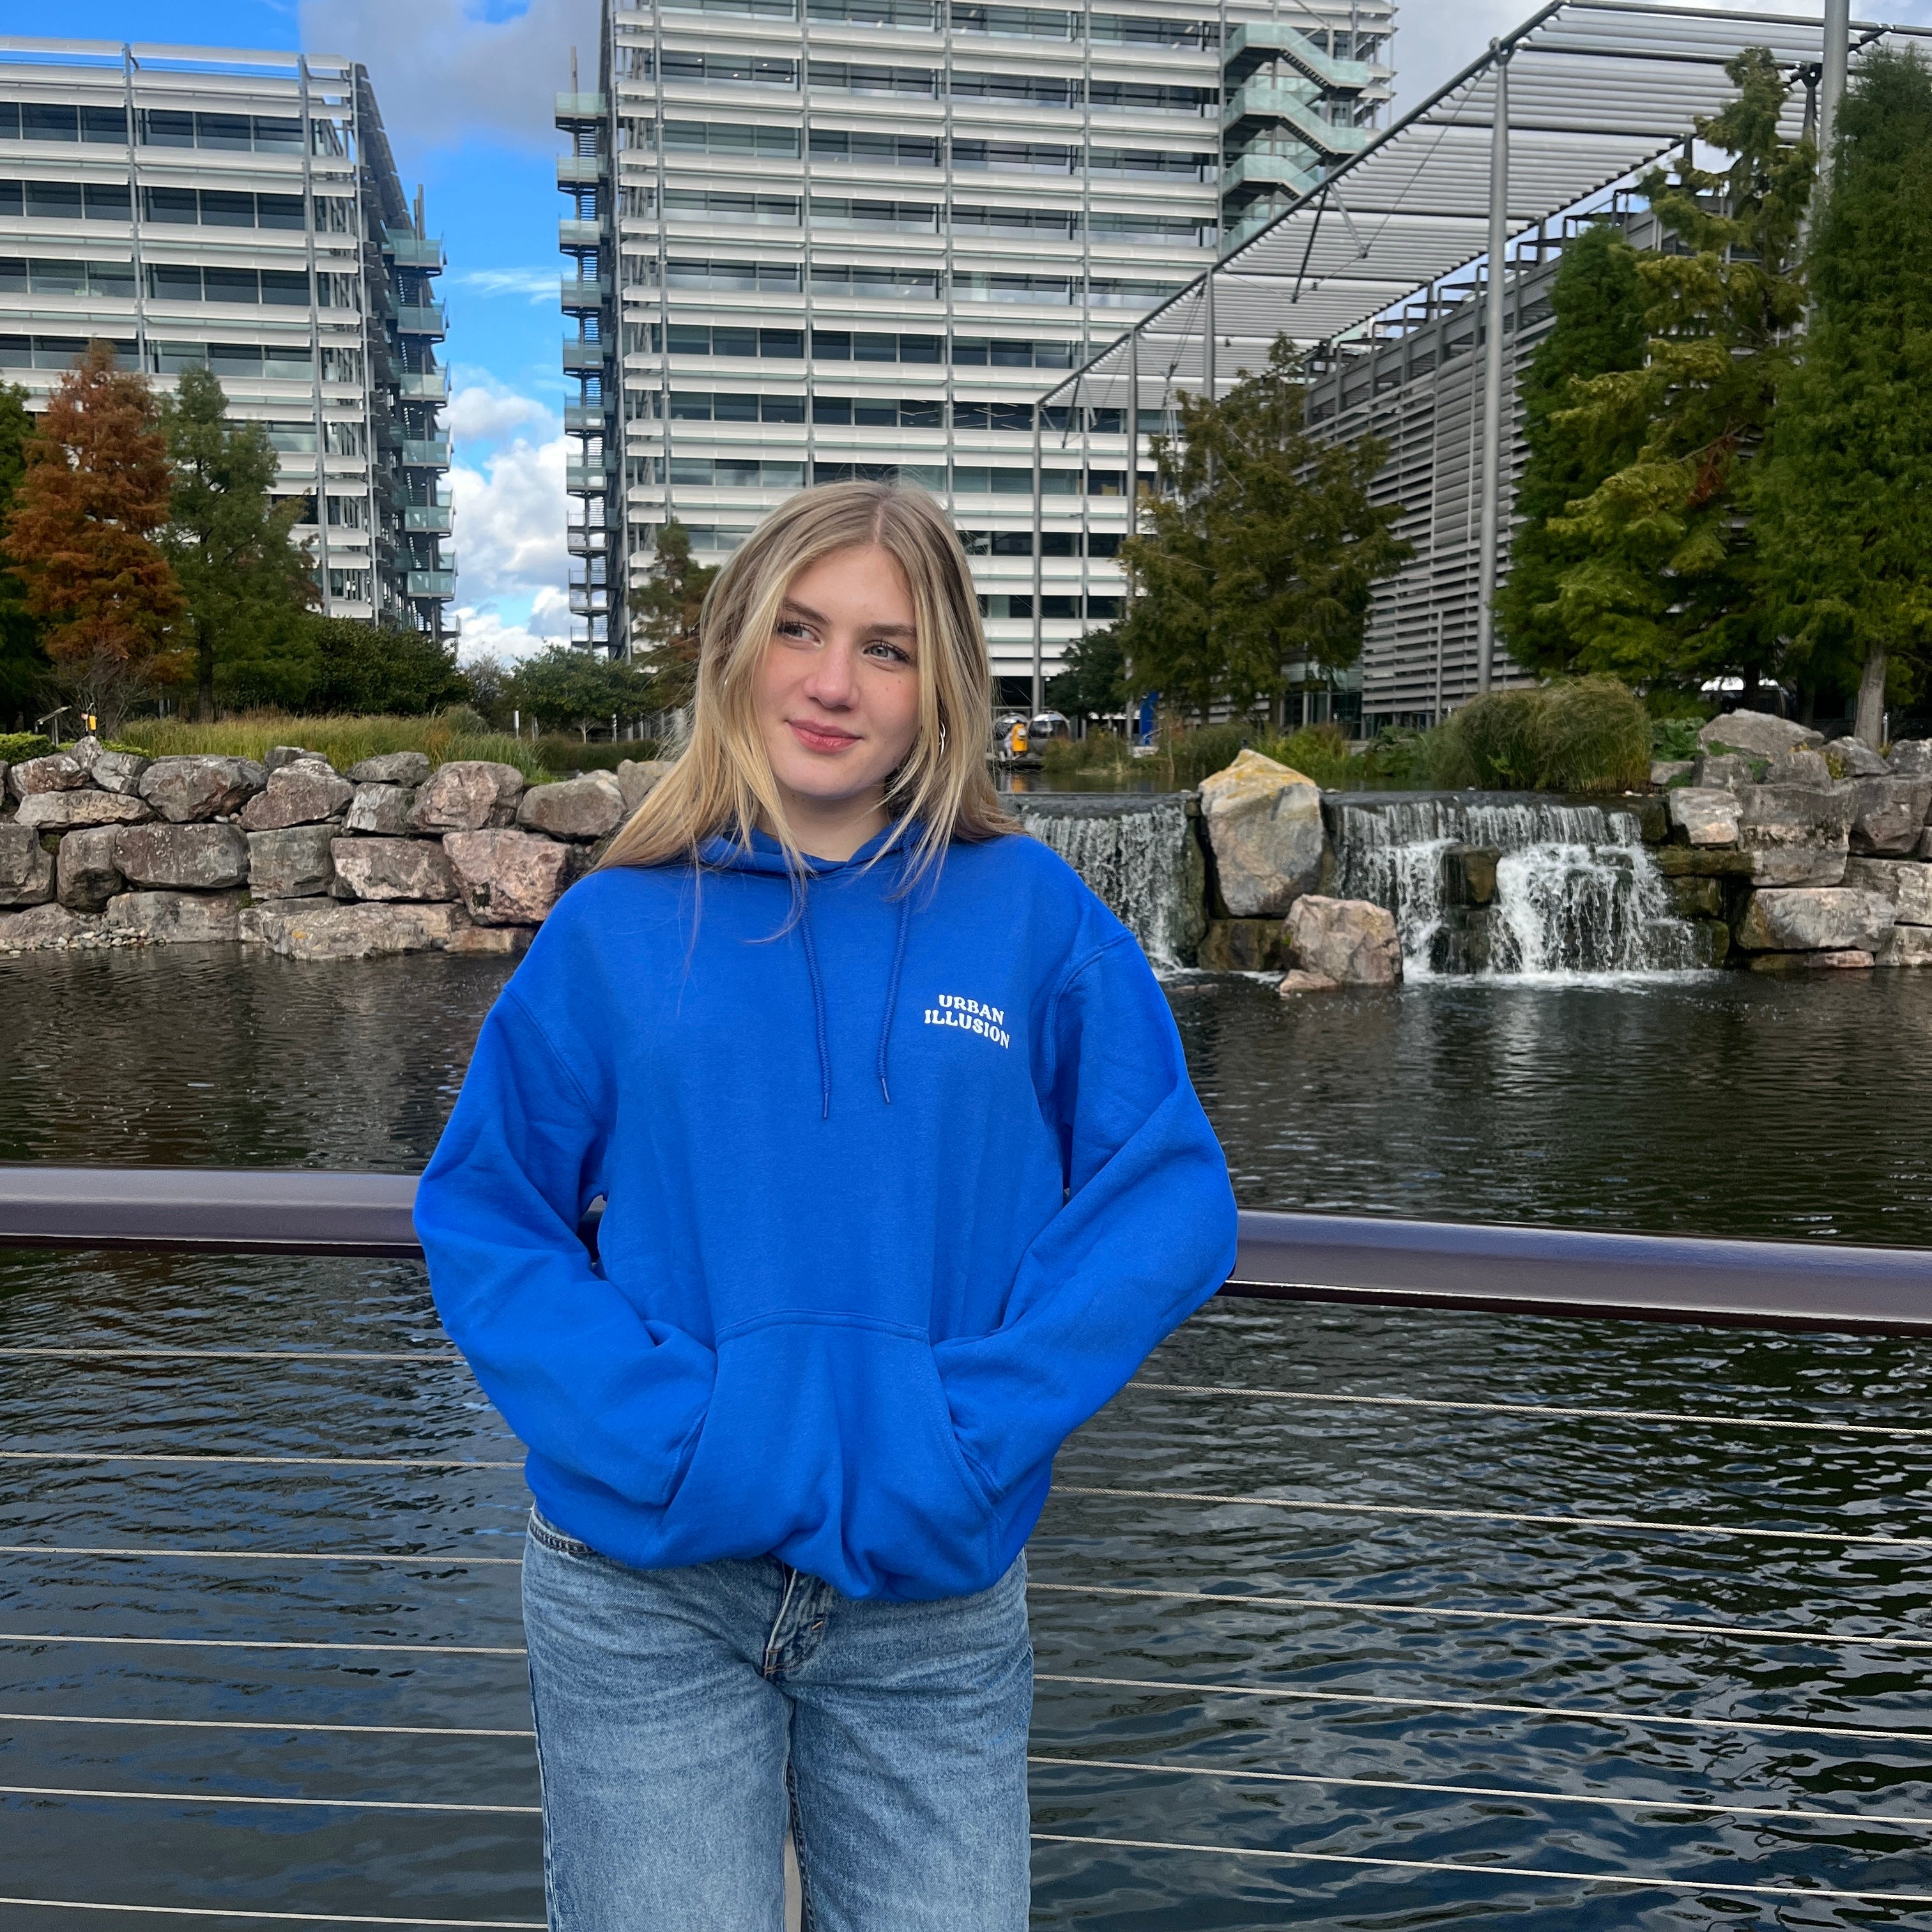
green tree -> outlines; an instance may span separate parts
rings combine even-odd
[[[648,670],[632,662],[610,659],[601,651],[560,643],[520,663],[504,684],[500,704],[508,704],[548,730],[574,727],[586,736],[592,725],[657,708],[658,680]]]
[[[689,531],[674,518],[662,525],[657,534],[655,559],[645,584],[631,595],[634,647],[654,684],[650,698],[640,709],[661,710],[680,709],[690,703],[694,695],[698,663],[699,620],[705,596],[718,574],[718,567],[698,564],[692,557]]]
[[[359,620],[309,615],[302,622],[311,665],[306,706],[313,711],[406,716],[423,716],[448,704],[470,701],[470,686],[456,664],[453,646],[444,645],[429,634],[412,628],[377,626]]]
[[[1063,658],[1064,668],[1046,684],[1046,695],[1050,705],[1072,718],[1118,710],[1126,700],[1126,660],[1120,635],[1120,622],[1118,620],[1089,631],[1068,646]]]
[[[40,640],[40,625],[27,607],[27,586],[17,573],[0,557],[0,717],[23,728],[32,722],[50,687],[51,663]],[[26,391],[15,385],[0,384],[0,527],[3,526],[26,470],[26,446],[34,432],[34,422],[26,407]]]
[[[1514,500],[1518,525],[1510,542],[1508,574],[1496,598],[1497,627],[1515,663],[1545,675],[1558,674],[1573,667],[1580,646],[1562,621],[1556,603],[1562,574],[1588,554],[1582,538],[1552,530],[1552,523],[1636,457],[1642,436],[1624,423],[1590,434],[1557,416],[1576,404],[1580,386],[1600,375],[1641,369],[1646,354],[1644,300],[1636,253],[1611,224],[1597,222],[1584,229],[1566,247],[1550,290],[1555,322],[1530,358],[1520,390],[1527,458]]]
[[[1738,673],[1749,688],[1777,663],[1779,650],[1749,516],[1754,466],[1765,446],[1775,400],[1790,367],[1805,299],[1798,247],[1816,164],[1810,138],[1786,142],[1778,131],[1789,87],[1768,49],[1747,48],[1726,67],[1738,93],[1720,113],[1696,122],[1698,139],[1732,157],[1724,172],[1701,170],[1681,158],[1671,176],[1654,170],[1640,185],[1675,249],[1646,253],[1637,266],[1648,297],[1648,357],[1642,369],[1605,374],[1581,386],[1578,404],[1553,416],[1554,429],[1605,447],[1639,437],[1637,454],[1550,527],[1585,554],[1561,576],[1557,616],[1576,646],[1576,668],[1610,672],[1630,682],[1696,683],[1718,673]]]
[[[1879,51],[1865,58],[1843,104],[1826,198],[1814,232],[1810,260],[1814,304],[1799,360],[1780,398],[1774,445],[1756,494],[1756,535],[1790,638],[1790,657],[1810,683],[1857,684],[1856,735],[1875,747],[1882,733],[1888,666],[1903,694],[1932,658],[1932,73],[1916,56]]]
[[[224,388],[210,370],[191,368],[182,374],[176,393],[161,404],[159,420],[174,472],[169,521],[160,541],[187,600],[186,633],[194,654],[199,716],[212,720],[218,692],[245,703],[299,704],[307,694],[313,674],[313,655],[302,618],[314,594],[311,560],[290,538],[302,506],[297,500],[276,506],[269,495],[279,465],[263,424],[230,422]]]
[[[1265,369],[1244,378],[1220,400],[1181,395],[1178,439],[1154,439],[1160,490],[1141,504],[1138,530],[1121,548],[1136,593],[1119,632],[1136,687],[1160,690],[1168,703],[1202,711],[1218,701],[1242,711],[1285,690],[1284,665],[1293,659],[1334,670],[1358,657],[1372,588],[1412,554],[1390,531],[1400,507],[1372,504],[1368,487],[1387,458],[1385,446],[1372,439],[1335,446],[1309,436],[1304,424],[1304,384],[1297,354],[1284,338],[1275,343]]]

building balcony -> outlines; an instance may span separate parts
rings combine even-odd
[[[572,614],[579,616],[601,616],[608,614],[610,605],[608,589],[604,586],[586,586],[572,585],[569,592],[569,605]]]
[[[554,118],[560,127],[568,127],[580,122],[601,121],[608,112],[608,98],[601,92],[586,93],[558,92],[555,96]]]
[[[440,238],[419,237],[410,230],[391,228],[384,230],[383,246],[398,266],[440,272],[446,265],[442,242]]]
[[[561,220],[559,224],[560,247],[568,248],[600,246],[605,234],[604,224],[596,220],[584,220],[573,218]]]
[[[1310,165],[1310,158],[1257,151],[1240,155],[1225,170],[1222,184],[1224,196],[1234,197],[1241,190],[1285,189],[1297,196],[1310,193],[1319,186],[1324,174],[1318,165]]]
[[[564,411],[564,425],[567,433],[581,434],[598,434],[602,433],[608,424],[603,404],[567,404]]]
[[[454,595],[454,572],[450,569],[410,570],[406,575],[406,595],[414,598],[448,598]]]
[[[608,156],[602,154],[586,157],[571,156],[556,158],[556,182],[560,189],[568,190],[579,186],[594,184],[605,178],[608,166]]]
[[[590,463],[570,463],[566,465],[566,491],[572,493],[591,493],[602,496],[606,488],[608,473],[602,460]]]
[[[453,512],[451,506],[441,504],[406,505],[404,510],[403,527],[406,532],[448,536],[452,530]]]
[[[1223,51],[1224,66],[1235,83],[1262,63],[1283,58],[1326,90],[1336,92],[1358,92],[1387,76],[1387,71],[1366,62],[1339,59],[1324,52],[1296,27],[1284,20],[1246,22],[1234,28]]]
[[[400,332],[442,339],[447,333],[446,311],[440,303],[398,304],[394,313],[397,326]]]
[[[451,443],[447,438],[429,440],[405,440],[401,445],[401,460],[406,466],[448,468],[451,460]]]
[[[404,370],[399,373],[398,385],[402,397],[407,400],[440,403],[448,400],[449,392],[447,371],[440,368],[427,371]]]
[[[562,346],[562,366],[566,372],[596,371],[603,368],[605,345],[599,341],[567,339]]]
[[[1222,117],[1224,128],[1232,128],[1246,120],[1285,124],[1292,128],[1318,152],[1332,159],[1357,153],[1375,138],[1375,130],[1331,124],[1318,113],[1315,105],[1301,97],[1294,82],[1258,78],[1237,90],[1227,99]]]
[[[597,310],[611,296],[612,284],[609,279],[600,278],[563,278],[560,284],[562,308],[567,312]]]

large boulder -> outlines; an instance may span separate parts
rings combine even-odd
[[[94,760],[89,769],[93,784],[104,790],[127,796],[138,796],[140,782],[154,761],[143,754],[103,749]]]
[[[241,894],[152,890],[125,892],[113,898],[106,908],[105,928],[109,932],[148,944],[234,942],[239,936],[238,923],[244,900]]]
[[[1285,928],[1289,958],[1294,968],[1344,984],[1390,985],[1401,981],[1403,966],[1394,916],[1372,902],[1304,895],[1288,908]]]
[[[672,760],[620,760],[615,773],[624,801],[626,817],[634,812],[658,784],[674,768]]]
[[[244,884],[249,874],[249,849],[246,835],[235,825],[162,824],[124,827],[116,840],[115,862],[128,880],[136,886],[178,890],[218,890]]]
[[[80,790],[88,785],[88,769],[68,752],[59,752],[14,764],[8,768],[7,788],[17,800],[44,793]]]
[[[104,748],[98,736],[91,733],[84,735],[66,748],[66,754],[86,772],[91,772],[93,765]]]
[[[208,820],[235,814],[267,783],[265,768],[252,760],[227,756],[197,755],[155,758],[139,780],[139,794],[164,819],[177,824]]]
[[[566,781],[532,787],[523,794],[516,817],[518,825],[554,838],[590,842],[612,832],[627,815],[622,790],[616,777],[609,772],[596,770]]]
[[[1806,885],[1835,886],[1842,877],[1848,845],[1850,802],[1848,788],[1748,784],[1738,787],[1740,847],[1751,855],[1751,878],[1757,885],[1774,887]]]
[[[337,898],[382,902],[446,902],[458,898],[457,882],[442,845],[435,841],[400,838],[339,837],[332,842]]]
[[[53,857],[43,848],[38,832],[32,826],[10,822],[0,824],[0,907],[19,908],[43,904],[56,896],[56,869]]]
[[[359,782],[345,815],[345,829],[350,832],[394,837],[408,836],[412,830],[411,818],[416,795],[413,789],[388,782]]]
[[[1887,760],[1888,769],[1895,776],[1912,778],[1932,778],[1932,740],[1898,741],[1891,746]]]
[[[1893,908],[1881,893],[1842,886],[1759,890],[1750,894],[1736,928],[1736,943],[1746,951],[1874,951],[1882,944],[1894,926]]]
[[[476,924],[488,926],[537,924],[544,918],[572,877],[572,856],[568,846],[545,838],[519,830],[483,830],[450,833],[442,841],[463,903]]]
[[[431,769],[430,758],[421,752],[407,751],[374,756],[361,761],[350,769],[345,776],[356,784],[380,784],[415,788],[429,778]]]
[[[1830,741],[1819,755],[1823,759],[1833,778],[1842,779],[1890,775],[1892,769],[1876,751],[1856,736],[1846,736]],[[1916,776],[1932,777],[1932,771]]]
[[[1932,926],[1900,924],[1896,926],[1874,956],[1876,964],[1885,967],[1932,967]]]
[[[1700,788],[1731,788],[1756,782],[1768,770],[1768,760],[1738,754],[1707,753],[1700,756],[1693,764],[1691,784]]]
[[[46,792],[32,795],[22,801],[15,823],[58,832],[92,826],[135,824],[152,819],[154,810],[140,798],[91,790]]]
[[[124,890],[124,880],[115,856],[121,828],[110,826],[76,830],[67,833],[60,841],[57,862],[57,896],[60,903],[74,910],[94,913],[103,910],[111,898]]]
[[[1751,956],[1747,962],[1750,970],[1760,974],[1792,975],[1822,970],[1870,970],[1877,964],[1875,954],[1863,949],[1839,949],[1815,951],[1783,951],[1760,952]]]
[[[1888,900],[1899,925],[1915,927],[1932,927],[1932,864],[1921,861],[1857,856],[1848,860],[1843,883],[1846,886],[1879,892]]]
[[[1277,916],[1321,883],[1326,848],[1318,788],[1303,774],[1246,748],[1229,766],[1203,781],[1200,802],[1222,898],[1234,917]]]
[[[1816,748],[1825,742],[1822,733],[1768,713],[1744,711],[1725,713],[1705,723],[1698,734],[1700,744],[1708,748],[1744,752],[1758,758],[1769,758],[1796,747]]]
[[[78,913],[56,904],[47,903],[18,911],[0,912],[0,952],[60,949],[100,932],[101,922],[98,916]]]
[[[344,813],[355,794],[356,788],[325,766],[298,760],[283,766],[269,774],[265,790],[249,800],[239,818],[247,831],[262,831],[323,823]]]
[[[284,957],[307,961],[351,959],[442,949],[467,926],[461,911],[453,904],[398,904],[340,902],[326,899],[309,899],[289,904],[252,905],[240,915],[240,937],[262,944]]]
[[[1887,776],[1855,779],[1842,788],[1849,800],[1849,833],[1851,850],[1863,854],[1903,856],[1912,852],[1925,828],[1928,810],[1932,810],[1932,778],[1910,778]]]
[[[1734,846],[1738,843],[1740,822],[1740,805],[1736,794],[1729,789],[1702,787],[1680,787],[1668,794],[1671,826],[1684,834],[1687,843],[1698,847]]]
[[[514,766],[488,760],[452,760],[443,764],[418,788],[411,817],[412,828],[417,832],[432,834],[506,826],[512,823],[525,781]]]
[[[1796,748],[1775,755],[1766,762],[1762,782],[1771,784],[1825,788],[1846,775],[1843,771],[1834,771],[1822,752],[1807,748]]]
[[[248,833],[248,874],[251,895],[258,898],[296,898],[328,893],[335,879],[332,848],[334,827],[323,824],[296,826]]]

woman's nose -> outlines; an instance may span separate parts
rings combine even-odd
[[[803,686],[806,694],[817,701],[831,706],[842,706],[850,702],[854,684],[852,654],[848,646],[831,642],[818,654]]]

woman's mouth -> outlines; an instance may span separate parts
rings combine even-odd
[[[833,727],[794,719],[787,721],[789,730],[806,749],[823,754],[837,753],[860,742],[856,734]]]

